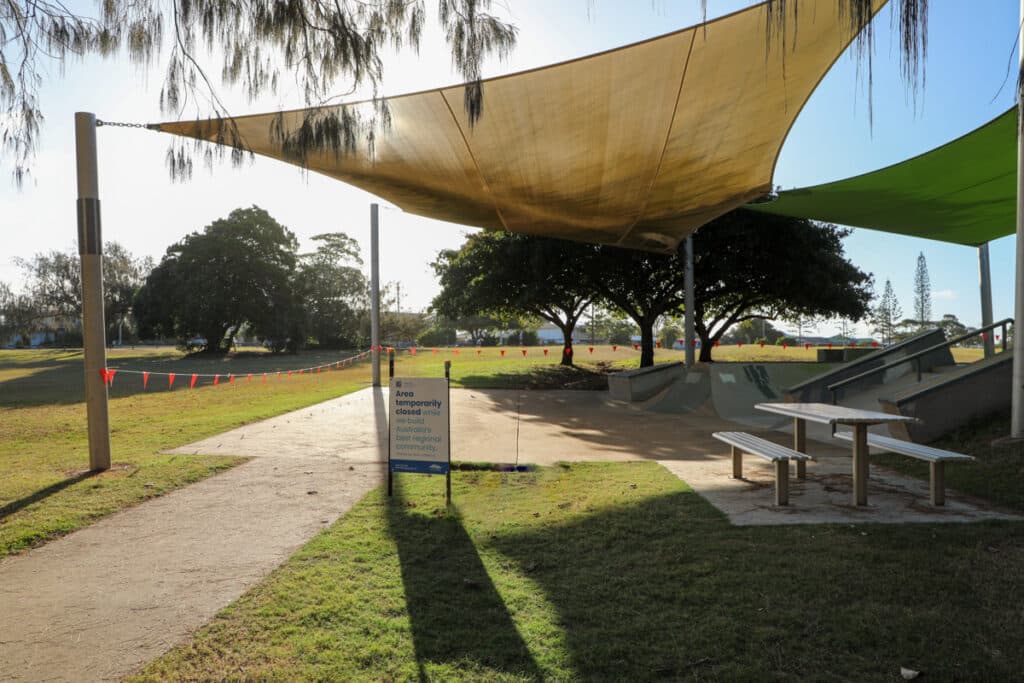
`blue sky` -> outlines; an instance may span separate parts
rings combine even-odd
[[[867,93],[853,57],[842,57],[806,105],[785,144],[774,181],[784,188],[820,183],[875,169],[931,149],[997,116],[1012,104],[1019,4],[1012,0],[931,0],[927,83],[914,104],[899,76],[898,53],[891,39],[889,8],[878,15],[873,77],[873,126],[869,126]],[[306,242],[316,233],[342,229],[363,242],[366,252],[369,194],[264,158],[238,171],[226,165],[199,172],[189,184],[170,184],[163,164],[168,138],[151,132],[106,128],[99,130],[100,182],[105,239],[120,241],[133,252],[159,257],[170,243],[239,207],[259,203]],[[93,110],[101,119],[146,122],[166,119],[158,112],[159,71],[143,73],[121,59],[70,64],[63,79],[54,68],[41,93],[46,122],[31,185],[20,192],[5,180],[0,181],[0,279],[17,284],[20,275],[11,260],[49,249],[73,247],[75,235],[72,112]],[[585,55],[682,28],[700,21],[698,0],[635,2],[604,0],[515,0],[494,8],[521,28],[518,50],[505,64],[490,63],[487,75],[497,75]],[[846,242],[847,254],[858,266],[874,274],[879,288],[890,278],[906,314],[912,309],[912,278],[917,255],[923,251],[929,263],[936,316],[951,312],[970,325],[980,323],[976,249],[858,229]],[[439,249],[458,246],[468,229],[387,210],[382,213],[382,279],[402,281],[403,308],[424,308],[437,290],[428,264]],[[434,27],[428,29],[420,55],[405,52],[387,59],[383,93],[394,94],[457,82],[446,47]],[[991,244],[996,319],[1012,315],[1014,237]],[[303,105],[291,92],[249,103],[225,92],[233,112],[242,113]],[[713,0],[708,4],[711,18],[751,5],[745,1]],[[826,323],[820,331],[831,334],[836,328]]]

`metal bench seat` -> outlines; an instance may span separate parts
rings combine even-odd
[[[868,433],[867,437],[868,445],[887,451],[897,453],[921,460],[929,462],[930,474],[929,492],[932,505],[940,506],[945,504],[944,466],[946,462],[962,462],[976,460],[973,456],[957,453],[881,435]],[[853,441],[853,436],[851,432],[837,432],[833,437],[847,441]]]
[[[776,486],[775,491],[775,504],[779,506],[788,505],[789,461],[805,462],[813,459],[808,455],[744,432],[716,432],[711,435],[716,439],[730,445],[733,469],[732,478],[742,479],[742,455],[746,453],[771,461],[775,467]]]

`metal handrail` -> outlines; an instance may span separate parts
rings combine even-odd
[[[830,385],[826,388],[832,393],[833,405],[837,400],[837,390],[842,387],[908,362],[916,361],[917,375],[918,381],[921,381],[922,374],[920,358],[933,352],[959,343],[965,340],[979,335],[998,327],[1002,328],[1001,348],[1004,353],[1007,349],[1006,332],[1007,325],[1015,323],[1013,318],[1008,318],[977,329],[910,355],[885,364]]]

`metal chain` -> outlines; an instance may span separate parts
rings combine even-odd
[[[105,126],[146,129],[150,127],[149,124],[119,122],[105,121],[97,119],[96,123],[96,127]]]

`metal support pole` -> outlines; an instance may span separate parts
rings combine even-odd
[[[102,244],[97,162],[96,119],[93,113],[77,112],[75,118],[77,181],[78,194],[77,209],[78,240],[81,263],[82,298],[82,321],[86,402],[90,468],[94,471],[110,469],[111,461],[107,387],[104,372],[106,367],[102,269]]]
[[[685,239],[684,253],[685,263],[684,267],[685,305],[685,312],[684,322],[686,347],[685,352],[686,367],[691,368],[695,365],[694,330],[694,274],[693,251],[693,239],[692,234]]]
[[[993,324],[991,277],[989,246],[987,242],[978,247],[980,292],[981,300],[981,318],[982,328]],[[993,356],[995,351],[995,346],[993,337],[995,330],[991,329],[986,332],[983,340],[984,352],[984,357],[989,358]]]
[[[370,207],[371,211],[371,238],[370,242],[371,252],[371,336],[372,370],[372,386],[377,387],[381,386],[380,359],[380,325],[379,258],[379,205],[373,202]]]
[[[1011,438],[1024,438],[1024,334],[1020,334],[1016,328],[1024,319],[1024,139],[1021,135],[1020,127],[1024,119],[1024,98],[1018,98],[1016,228],[1016,265],[1014,299],[1014,326],[1011,404]],[[1024,48],[1019,53],[1019,68],[1024,68]],[[1024,37],[1024,24],[1019,24],[1019,32],[1018,41]],[[1020,1],[1020,15],[1024,19],[1024,0]]]

